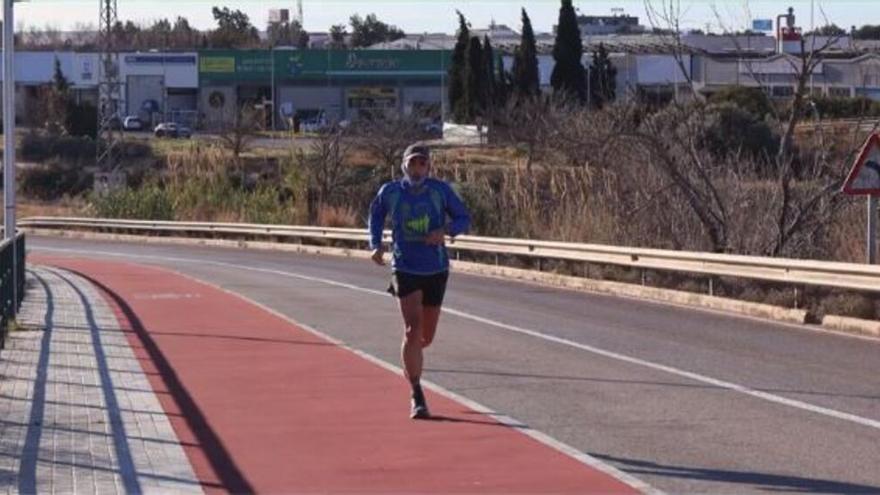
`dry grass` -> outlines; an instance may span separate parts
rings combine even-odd
[[[333,206],[325,205],[319,208],[317,216],[317,221],[320,226],[330,227],[351,228],[359,226],[359,216],[355,210],[350,206]]]
[[[867,210],[865,198],[858,197],[852,199],[838,216],[836,222],[829,228],[829,245],[836,247],[829,257],[835,261],[861,263],[865,262],[866,256]]]
[[[59,217],[72,216],[82,216],[87,210],[87,204],[84,200],[77,198],[66,198],[61,200],[52,202],[48,202],[26,199],[17,201],[17,218],[23,218],[41,216]]]
[[[371,166],[375,165],[377,162],[376,158],[367,150],[355,148],[352,148],[348,153],[346,157],[346,161],[348,165],[356,167]]]
[[[473,166],[495,168],[509,168],[513,166],[519,166],[524,164],[524,155],[514,147],[508,146],[501,147],[485,146],[483,147],[461,147],[439,148],[435,150],[433,158],[435,162],[441,166],[455,164],[469,167]]]

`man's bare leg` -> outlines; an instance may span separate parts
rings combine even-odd
[[[439,319],[441,312],[441,306],[423,306],[422,311],[422,347],[425,348],[431,345],[436,334]]]
[[[423,392],[420,383],[423,365],[423,359],[422,346],[423,342],[422,323],[423,310],[422,305],[422,291],[417,291],[399,299],[399,303],[402,315],[404,320],[405,328],[401,352],[405,374],[412,387],[412,401],[411,418],[428,418],[429,414]]]
[[[406,377],[412,383],[417,383],[421,376],[423,363],[422,348],[423,335],[422,330],[422,291],[416,291],[399,299],[400,310],[404,321],[404,334],[401,352]]]

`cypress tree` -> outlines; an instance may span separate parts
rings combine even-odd
[[[562,0],[559,16],[556,38],[553,50],[553,56],[555,63],[551,76],[551,84],[555,93],[560,93],[575,97],[582,103],[586,100],[586,82],[584,66],[581,61],[583,50],[582,42],[573,5],[571,0]]]
[[[540,90],[540,84],[538,72],[537,54],[536,41],[529,17],[524,8],[522,10],[522,28],[521,41],[516,51],[512,71],[514,93],[519,98],[529,98],[537,96]]]
[[[600,109],[606,103],[613,101],[616,96],[616,79],[617,71],[611,62],[608,52],[603,43],[600,43],[598,49],[593,52],[593,60],[590,67],[589,79],[590,83],[590,105]]]
[[[484,106],[484,115],[489,113],[495,107],[497,102],[495,74],[495,58],[494,51],[488,36],[484,36],[483,45],[483,64],[481,76],[481,85],[483,96]]]
[[[459,27],[457,35],[457,41],[453,51],[451,64],[448,71],[449,84],[448,95],[448,102],[452,112],[454,121],[461,123],[467,118],[466,59],[470,36],[467,21],[461,12],[456,11],[459,17]]]
[[[70,103],[69,90],[70,84],[61,69],[61,65],[59,59],[55,56],[54,63],[53,80],[48,94],[46,110],[47,114],[47,129],[52,136],[67,133],[68,109]]]
[[[482,46],[478,37],[471,37],[467,51],[466,84],[467,118],[469,123],[473,121],[475,117],[482,114],[483,109],[486,107],[482,87],[483,81],[481,81],[483,72],[483,53]]]
[[[496,95],[495,104],[500,107],[506,105],[511,91],[510,73],[506,71],[504,65],[503,58],[499,53],[498,60],[496,61],[497,73],[495,76],[495,93]]]

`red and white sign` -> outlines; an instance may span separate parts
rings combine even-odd
[[[870,136],[863,147],[850,172],[843,187],[843,192],[852,195],[876,195],[880,196],[880,133],[875,133]]]

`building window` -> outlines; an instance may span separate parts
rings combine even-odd
[[[830,87],[829,92],[830,96],[838,98],[847,98],[851,96],[850,88],[846,87]]]
[[[389,117],[396,113],[398,102],[398,96],[396,88],[386,87],[359,87],[355,88],[350,88],[347,92],[347,104],[349,111],[354,113],[357,118],[373,119],[377,118],[381,119]]]

